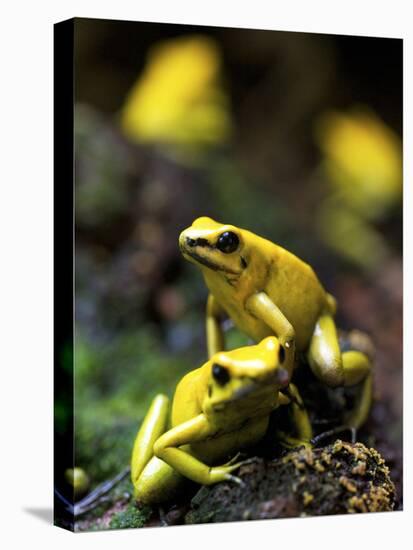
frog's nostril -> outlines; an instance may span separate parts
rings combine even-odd
[[[186,244],[190,247],[194,247],[196,244],[196,240],[188,237],[186,239]]]

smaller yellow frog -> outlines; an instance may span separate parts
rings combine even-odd
[[[270,336],[258,344],[226,352],[219,352],[203,365],[184,376],[177,386],[170,414],[168,398],[163,394],[155,397],[136,437],[131,458],[131,476],[134,487],[134,496],[138,501],[148,504],[162,503],[174,497],[186,478],[200,484],[209,485],[225,480],[241,481],[232,474],[243,462],[238,461],[239,451],[260,441],[267,432],[271,412],[283,405],[289,405],[295,435],[291,436],[278,432],[278,437],[285,446],[308,445],[313,435],[309,419],[297,390],[289,381],[288,371],[284,367],[286,356],[285,350],[276,337]]]

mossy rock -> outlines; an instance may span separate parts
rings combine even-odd
[[[338,440],[334,444],[318,449],[298,448],[275,460],[255,459],[250,463],[241,467],[237,475],[242,479],[243,485],[225,482],[209,487],[202,487],[192,500],[190,509],[185,518],[187,524],[308,516],[365,512],[393,511],[395,500],[395,488],[389,476],[389,471],[381,455],[373,448],[368,448],[361,443],[352,444]]]
[[[137,528],[144,526],[148,520],[151,514],[151,510],[147,507],[141,508],[136,507],[133,503],[130,503],[125,509],[114,514],[109,523],[109,528],[112,529]]]

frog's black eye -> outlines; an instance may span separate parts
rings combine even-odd
[[[222,252],[227,254],[235,251],[238,247],[239,243],[239,238],[234,232],[228,231],[223,232],[218,239],[216,246]]]
[[[229,381],[230,377],[230,376],[227,369],[226,368],[222,366],[217,364],[213,364],[212,369],[212,375],[214,379],[218,384],[223,386],[224,385]]]
[[[281,345],[280,344],[278,353],[279,363],[283,363],[285,359],[285,348]]]

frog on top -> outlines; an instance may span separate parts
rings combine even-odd
[[[236,327],[257,342],[270,335],[276,335],[286,354],[285,367],[292,377],[296,351],[306,352],[311,369],[320,381],[331,387],[361,385],[356,404],[345,420],[345,425],[350,428],[357,428],[366,421],[372,397],[371,362],[366,353],[356,350],[341,352],[334,317],[336,309],[336,300],[323,287],[311,266],[280,246],[247,230],[232,225],[219,223],[208,217],[200,217],[179,235],[179,246],[184,257],[198,266],[201,270],[209,291],[206,320],[208,352],[210,357],[224,348],[224,335],[221,325],[222,315],[229,315]]]

